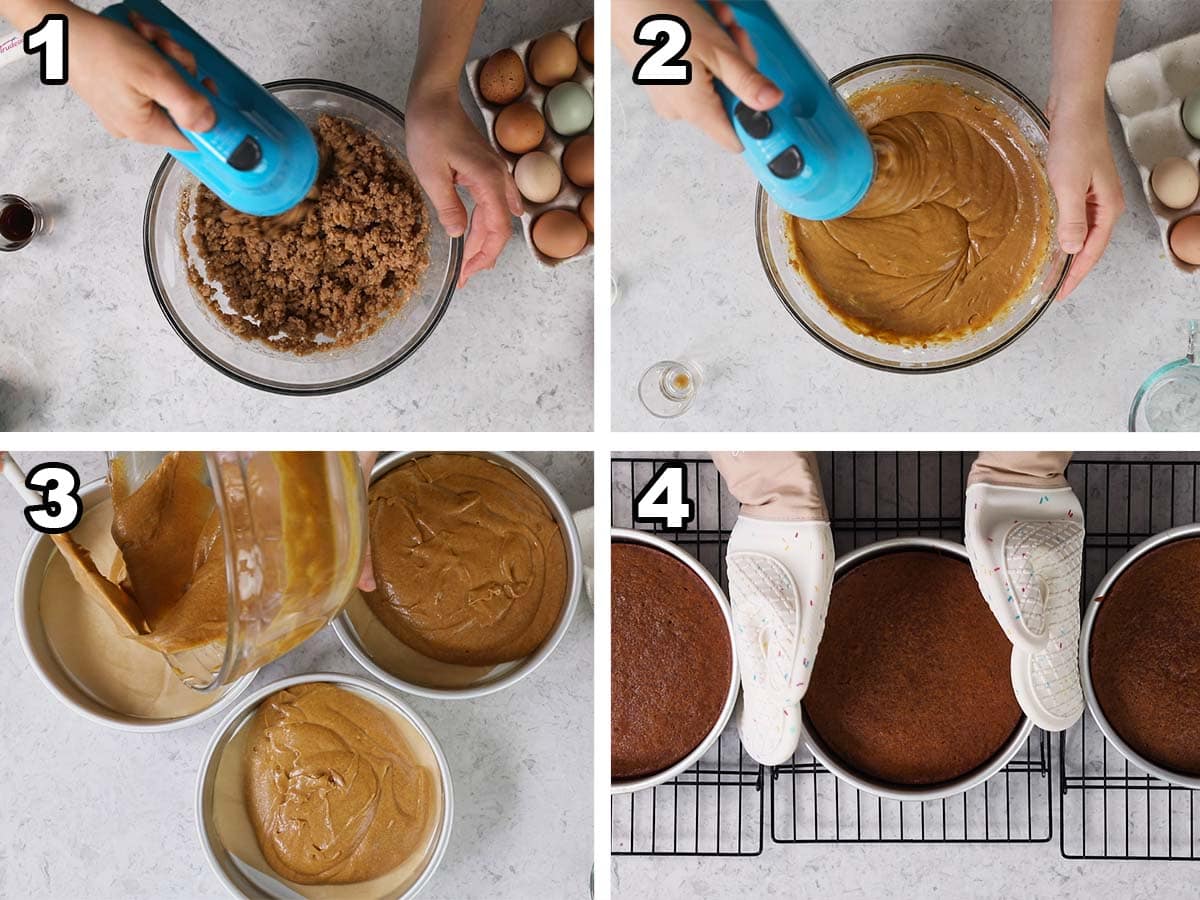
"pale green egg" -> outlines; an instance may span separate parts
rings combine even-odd
[[[591,125],[594,113],[592,97],[584,86],[575,82],[568,81],[560,84],[551,89],[546,99],[546,117],[552,129],[560,135],[570,136],[582,133]]]
[[[1185,128],[1193,138],[1200,141],[1200,88],[1191,94],[1184,102],[1182,118]]]

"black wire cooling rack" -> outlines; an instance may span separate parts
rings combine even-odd
[[[1086,712],[1082,721],[1059,737],[1061,851],[1067,858],[1185,860],[1200,860],[1200,792],[1174,786],[1151,776],[1130,763],[1105,739],[1094,719]],[[1084,505],[1086,530],[1082,596],[1089,599],[1100,581],[1120,557],[1143,540],[1171,527],[1200,521],[1197,492],[1200,468],[1196,461],[1171,458],[1148,461],[1081,455],[1068,470],[1068,477]]]
[[[611,849],[614,855],[709,855],[752,856],[762,852],[765,819],[763,791],[770,785],[771,837],[777,843],[842,842],[920,842],[1049,841],[1052,831],[1049,740],[1036,729],[1021,754],[1000,773],[973,790],[944,801],[899,803],[848,789],[803,750],[789,764],[765,771],[745,754],[732,726],[699,765],[670,783],[648,791],[613,797]],[[972,454],[879,454],[839,453],[819,457],[838,552],[891,537],[919,535],[962,541],[963,493]],[[726,587],[725,546],[738,511],[710,459],[684,459],[697,514],[684,531],[661,533],[694,554]],[[613,526],[634,528],[633,499],[666,459],[623,456],[612,459]]]

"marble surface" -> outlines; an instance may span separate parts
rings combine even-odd
[[[43,87],[33,58],[0,70],[0,159],[4,159],[2,191],[22,194],[48,207],[56,221],[52,235],[0,261],[3,316],[0,326],[0,428],[6,430],[137,431],[262,430],[495,431],[589,431],[593,422],[593,266],[584,261],[546,271],[537,265],[517,230],[494,270],[480,275],[454,297],[444,319],[422,348],[399,368],[366,387],[327,398],[282,398],[242,386],[208,367],[177,337],[158,308],[144,268],[141,229],[146,193],[163,154],[109,137],[69,88]],[[180,9],[191,25],[261,81],[313,76],[350,83],[403,108],[415,52],[419,5],[417,0],[362,0],[349,4],[324,0],[268,0],[245,7],[230,0],[189,0]],[[476,56],[591,14],[590,0],[534,0],[523,3],[487,3],[470,54]],[[464,82],[461,92],[468,111],[474,109]],[[105,5],[96,0],[83,0],[90,10]]]
[[[1194,896],[1195,863],[1065,859],[1059,851],[1058,744],[1052,740],[1051,777],[1033,790],[1037,836],[1045,833],[1047,786],[1055,796],[1051,841],[1037,844],[789,845],[771,843],[771,800],[765,800],[765,831],[761,856],[747,858],[615,857],[612,864],[613,900],[644,898],[743,898],[842,897],[1065,898],[1118,897],[1141,898]],[[898,472],[886,456],[875,469],[864,462],[862,476],[843,466],[835,472],[829,453],[818,454],[826,498],[842,497],[839,515],[847,515],[848,480],[859,476],[868,497],[878,477],[880,497],[890,497]],[[723,849],[734,848],[739,831],[752,845],[757,839],[756,820],[733,813],[736,794],[725,793],[725,814],[718,812]],[[716,471],[707,465],[689,476],[702,511],[699,527],[716,529]],[[1077,453],[1069,475],[1082,497],[1082,464],[1099,460],[1194,461],[1195,454]],[[627,466],[616,465],[612,481],[614,522],[629,526],[633,491]],[[689,791],[681,791],[682,800],[668,793],[658,802],[660,840],[670,841],[673,803],[684,804],[689,815],[696,807]],[[1163,470],[1156,484],[1154,529],[1167,527],[1170,485]],[[850,831],[858,820],[871,833],[874,803],[865,802],[863,818],[855,820],[853,801],[842,791],[843,828]],[[711,790],[701,822],[703,848],[713,850],[715,835]],[[927,452],[919,465],[925,476],[924,504],[930,502],[929,486],[938,484],[937,460]],[[1184,474],[1175,488],[1182,518],[1194,514],[1189,504],[1191,478]],[[668,452],[614,452],[613,457],[704,458],[708,454]],[[1124,483],[1117,467],[1110,513],[1119,523],[1127,511],[1119,498]],[[650,801],[642,799],[638,819],[639,849],[646,847]],[[737,502],[721,489],[724,528],[736,521]],[[1079,850],[1078,793],[1072,798],[1070,847]],[[903,454],[906,494],[919,470],[912,454]],[[726,766],[738,747],[734,725],[722,737]],[[948,455],[946,471],[965,470],[973,455]],[[802,807],[797,821],[800,834],[811,834],[811,808]],[[833,833],[832,806],[822,805],[821,834]],[[687,843],[695,833],[687,816],[680,816],[681,843]],[[652,465],[642,463],[635,473],[639,489],[651,475]],[[950,516],[959,490],[939,493]],[[1175,833],[1174,853],[1187,853],[1187,835]],[[1093,481],[1093,497],[1083,497],[1086,511],[1099,504],[1101,495]],[[1067,759],[1076,760],[1078,729],[1072,729]],[[804,775],[792,786],[803,798],[811,795]],[[792,812],[781,810],[779,832],[787,835]],[[887,802],[890,834],[896,834],[895,803]],[[1089,745],[1094,753],[1101,743],[1089,718]],[[628,824],[627,799],[615,802],[620,820]],[[906,805],[907,826],[912,827],[919,814],[913,803]],[[1110,815],[1124,809],[1118,792],[1113,794]],[[1096,825],[1098,796],[1092,793],[1090,822]],[[905,515],[916,515],[911,496],[904,496]],[[1095,851],[1102,837],[1092,828],[1089,849]],[[936,831],[939,814],[931,803],[930,828]],[[971,806],[973,813],[982,809],[977,787]],[[701,553],[701,560],[712,569],[716,558]],[[1178,799],[1174,805],[1184,821],[1187,809]],[[786,777],[776,796],[787,798]],[[1160,853],[1161,828],[1154,843]],[[951,475],[946,484],[962,487]],[[1027,827],[1014,817],[1017,830]],[[1138,481],[1142,493],[1150,483]],[[1091,776],[1104,769],[1088,768]]]
[[[9,614],[0,634],[0,730],[5,735],[0,760],[0,783],[7,785],[0,823],[0,897],[228,897],[203,855],[196,835],[193,800],[197,767],[218,720],[164,735],[128,735],[91,724],[65,707],[41,684],[23,654]],[[563,642],[535,673],[508,690],[478,700],[451,702],[405,697],[439,737],[452,771],[456,813],[446,857],[422,896],[450,900],[535,897],[586,898],[592,859],[592,606],[584,599]],[[289,675],[318,670],[365,675],[328,628],[258,674],[255,688]],[[547,474],[574,508],[592,503],[592,454],[526,454]],[[10,586],[30,532],[10,491],[0,495],[0,585]],[[53,455],[76,466],[85,481],[104,474],[101,453]],[[48,454],[14,454],[26,470]]]
[[[841,359],[808,336],[783,308],[766,279],[756,251],[753,221],[754,181],[749,169],[681,123],[660,123],[623,62],[615,62],[613,191],[613,270],[622,290],[613,311],[612,408],[616,430],[766,431],[891,430],[965,431],[1124,430],[1130,401],[1142,380],[1161,364],[1184,355],[1184,318],[1195,315],[1196,280],[1179,273],[1167,260],[1116,119],[1110,111],[1109,126],[1129,208],[1104,259],[1072,297],[1050,309],[1031,331],[994,358],[959,372],[920,376],[880,373]],[[777,0],[775,6],[818,62],[831,75],[863,60],[893,53],[930,52],[965,58],[1001,74],[1042,105],[1047,99],[1050,75],[1050,3],[1046,0],[838,0]],[[1119,28],[1116,59],[1200,30],[1200,7],[1182,0],[1125,0]],[[690,358],[705,367],[705,382],[692,410],[679,419],[661,423],[643,410],[636,396],[637,379],[656,360]]]

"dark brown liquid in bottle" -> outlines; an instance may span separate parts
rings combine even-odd
[[[0,210],[0,236],[14,243],[25,241],[31,238],[35,225],[35,217],[33,211],[24,205],[16,203],[12,203]]]

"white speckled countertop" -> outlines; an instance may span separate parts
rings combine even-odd
[[[0,734],[0,782],[7,786],[0,821],[0,897],[228,897],[203,855],[196,834],[193,800],[197,767],[218,720],[163,735],[130,735],[93,725],[64,707],[39,681],[22,651],[8,610],[0,631]],[[451,900],[537,897],[586,898],[592,861],[592,606],[582,599],[573,623],[557,650],[535,673],[506,691],[474,701],[444,702],[404,697],[426,720],[446,751],[454,782],[455,814],[447,855],[422,896]],[[302,672],[329,671],[365,675],[328,628],[258,674],[255,687]],[[592,454],[525,454],[551,479],[573,510],[592,504]],[[9,599],[19,558],[30,535],[11,490],[0,494],[0,585]],[[104,474],[102,454],[55,454],[75,466],[85,481]],[[26,469],[49,455],[21,453],[15,456]]]
[[[411,360],[369,386],[328,398],[281,398],[242,386],[208,367],[177,337],[158,308],[144,268],[141,229],[146,194],[163,154],[109,137],[69,88],[43,87],[34,58],[0,69],[0,192],[17,192],[49,207],[56,221],[52,235],[0,260],[0,428],[7,430],[196,431],[200,430],[589,431],[593,421],[593,266],[583,261],[548,271],[538,267],[517,231],[495,267],[455,295],[443,321]],[[247,6],[230,0],[187,0],[175,7],[194,27],[261,81],[312,76],[346,82],[404,108],[418,27],[418,0],[298,0],[267,0]],[[534,0],[520,4],[488,2],[472,46],[472,57],[592,14],[590,0]],[[462,95],[469,112],[474,109],[464,83]],[[85,0],[84,7],[98,9],[100,0]]]
[[[1026,335],[992,359],[956,373],[920,376],[880,373],[844,360],[811,339],[785,310],[767,281],[758,257],[753,226],[754,181],[749,169],[681,124],[661,124],[623,62],[614,62],[613,163],[613,269],[622,289],[613,313],[612,407],[616,430],[766,431],[891,430],[969,431],[1124,430],[1130,402],[1141,381],[1161,364],[1184,355],[1183,321],[1196,313],[1197,280],[1178,273],[1167,259],[1114,114],[1109,124],[1129,208],[1102,263],[1070,299],[1053,307]],[[775,7],[828,75],[870,58],[903,52],[930,52],[965,58],[1009,79],[1040,105],[1047,101],[1050,73],[1050,2],[1026,0],[776,0]],[[1200,30],[1200,6],[1181,0],[1126,0],[1119,27],[1116,59]],[[705,367],[705,380],[692,411],[666,424],[644,412],[634,392],[639,377],[655,361],[689,356]]]

